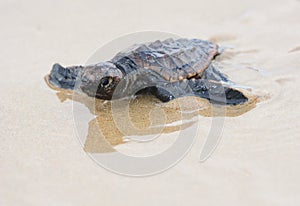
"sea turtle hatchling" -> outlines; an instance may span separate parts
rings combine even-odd
[[[65,89],[77,89],[90,96],[102,99],[109,100],[126,96],[147,93],[153,94],[162,101],[166,102],[179,97],[191,95],[207,99],[212,103],[233,105],[245,103],[249,99],[240,91],[231,86],[233,83],[212,64],[216,56],[221,54],[220,50],[217,44],[211,42],[198,39],[182,39],[169,39],[162,41],[158,40],[153,42],[134,45],[130,48],[119,53],[109,61],[86,66],[76,66],[64,67],[59,64],[54,64],[49,76],[49,83],[57,87]],[[76,82],[81,82],[78,86]]]

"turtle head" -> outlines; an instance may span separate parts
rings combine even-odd
[[[76,81],[78,75],[84,67],[82,66],[78,66],[64,67],[57,63],[55,63],[52,67],[52,69],[48,77],[49,77],[49,83],[54,86],[58,88],[67,89],[74,89],[74,88]]]
[[[116,87],[123,77],[124,76],[121,70],[118,69],[113,63],[107,62],[104,62],[93,65],[90,65],[85,67],[81,75],[81,83],[79,86],[83,92],[90,96],[108,100],[112,99],[113,94]]]
[[[124,76],[121,70],[118,69],[113,63],[107,62],[103,62],[97,64],[85,66],[76,66],[64,67],[59,64],[54,64],[51,71],[48,79],[51,84],[56,87],[66,89],[76,90],[80,89],[89,96],[95,97],[108,100],[112,98],[115,89],[118,84],[123,76]]]

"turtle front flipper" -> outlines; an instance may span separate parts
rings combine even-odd
[[[194,95],[203,98],[208,99],[211,103],[233,105],[242,104],[248,101],[248,98],[241,92],[233,88],[228,87],[221,84],[221,83],[210,80],[202,79],[191,79],[193,80],[189,80],[189,85]]]
[[[163,102],[167,102],[174,99],[181,97],[188,96],[195,96],[199,97],[204,98],[215,104],[228,105],[234,105],[241,104],[248,101],[248,98],[241,92],[233,88],[228,87],[218,82],[212,80],[200,79],[190,79],[186,81],[180,81],[159,86],[155,87],[148,88],[148,92],[155,96]]]
[[[208,99],[211,103],[225,104],[232,105],[241,104],[248,101],[248,98],[241,92],[231,86],[235,84],[229,80],[228,76],[224,74],[219,70],[215,68],[213,64],[210,64],[208,68],[204,71],[200,79],[192,80],[189,84],[195,95],[204,98]]]
[[[171,92],[167,90],[160,87],[151,87],[150,90],[149,90],[151,94],[155,96],[160,100],[163,102],[167,102],[172,100],[176,98]]]

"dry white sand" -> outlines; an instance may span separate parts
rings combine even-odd
[[[300,105],[299,93],[300,67],[300,2],[295,0],[279,1],[256,0],[244,2],[235,0],[225,1],[130,1],[73,1],[69,0],[33,1],[0,0],[1,15],[0,24],[1,57],[0,108],[1,112],[0,125],[0,206],[23,205],[200,205],[300,205],[300,177],[300,141],[299,137],[300,127],[299,119]],[[92,52],[103,44],[121,35],[142,30],[160,30],[178,34],[184,37],[194,37],[212,39],[222,44],[234,46],[232,52],[233,60],[224,58],[224,62],[240,63],[232,68],[226,67],[226,72],[235,80],[269,94],[271,98],[259,104],[256,108],[241,116],[226,118],[222,139],[215,153],[204,163],[199,163],[199,156],[207,128],[200,128],[201,134],[189,154],[176,166],[164,173],[146,178],[133,178],[121,176],[111,173],[100,167],[86,155],[74,134],[71,101],[59,102],[55,95],[44,83],[43,78],[54,62],[60,62],[66,65],[83,64]]]

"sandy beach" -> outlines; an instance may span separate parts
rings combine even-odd
[[[63,205],[209,205],[300,205],[299,191],[300,187],[300,138],[300,99],[299,95],[300,67],[300,1],[295,0],[279,1],[256,0],[244,2],[235,0],[223,1],[185,1],[181,2],[167,1],[82,1],[33,1],[0,0],[1,15],[1,71],[0,94],[1,117],[0,124],[0,206]],[[209,133],[212,119],[207,113],[208,103],[200,101],[201,111],[197,116],[198,131],[194,143],[186,156],[175,166],[160,174],[138,178],[115,174],[101,167],[91,159],[89,153],[113,153],[116,149],[128,154],[143,155],[160,151],[170,146],[181,129],[192,128],[190,124],[171,127],[149,132],[166,134],[146,147],[130,142],[126,143],[112,125],[104,125],[100,122],[111,121],[102,108],[110,108],[105,105],[95,112],[91,112],[88,101],[83,104],[79,98],[76,103],[82,105],[93,118],[85,123],[91,136],[84,142],[77,139],[76,117],[74,125],[74,103],[68,94],[60,93],[49,88],[44,79],[54,63],[58,62],[64,65],[84,65],[93,53],[103,45],[121,36],[139,31],[163,31],[187,38],[198,38],[211,40],[227,48],[226,52],[217,59],[218,67],[236,83],[253,88],[251,92],[261,99],[242,111],[228,110],[222,129],[222,137],[214,153],[204,162],[199,161],[201,150]],[[143,128],[149,126],[149,121],[139,121],[146,117],[142,111],[156,109],[157,101],[149,96],[131,104],[135,111],[132,115],[137,126]],[[111,138],[107,141],[116,146],[110,149],[99,140],[93,139],[94,125],[105,128]],[[172,103],[164,106],[168,113],[166,121],[171,124],[178,119],[177,110]]]

